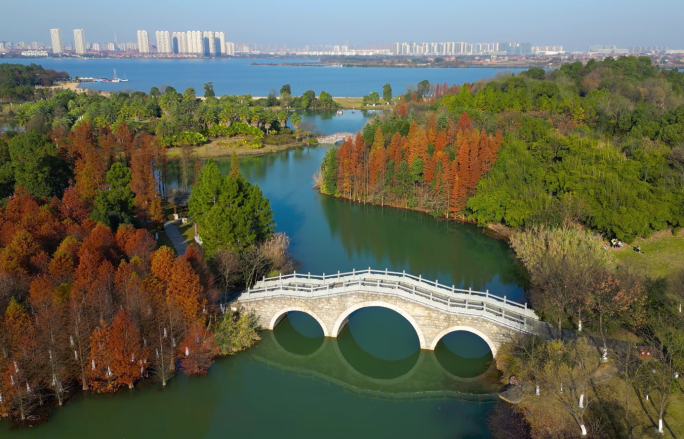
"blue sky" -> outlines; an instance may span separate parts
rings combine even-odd
[[[0,28],[0,40],[49,42],[49,28],[61,27],[65,42],[73,40],[73,28],[84,28],[87,41],[96,42],[113,41],[115,31],[121,41],[134,41],[136,29],[157,30],[211,30],[224,31],[228,41],[295,45],[314,44],[343,44],[346,40],[357,45],[373,43],[387,44],[397,41],[456,41],[479,42],[529,41],[536,45],[562,45],[571,50],[585,49],[590,44],[616,44],[621,47],[632,45],[660,45],[684,49],[684,34],[681,30],[684,17],[684,0],[468,0],[396,0],[392,1],[354,0],[337,1],[281,0],[236,1],[232,0],[1,0],[0,9],[3,19]]]

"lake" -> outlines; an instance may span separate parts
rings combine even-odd
[[[46,425],[6,433],[7,423],[0,423],[0,435],[18,439],[97,437],[103,439],[163,437],[169,439],[238,437],[243,438],[372,438],[424,437],[429,438],[488,438],[486,419],[497,399],[499,373],[493,365],[492,354],[483,339],[464,331],[445,335],[434,352],[420,351],[417,336],[410,323],[391,309],[369,307],[351,313],[348,324],[338,339],[324,338],[319,324],[309,315],[292,311],[274,331],[262,331],[263,340],[253,349],[215,362],[206,377],[176,376],[164,391],[157,382],[147,381],[113,396],[87,394],[78,396],[56,411]],[[523,302],[525,281],[515,257],[506,243],[489,237],[474,225],[440,221],[422,213],[360,204],[324,196],[312,189],[313,177],[330,145],[307,146],[259,157],[245,157],[240,160],[241,171],[250,182],[258,184],[271,203],[277,228],[291,238],[291,253],[300,264],[298,271],[321,274],[369,267],[407,272],[461,287],[483,290]],[[358,131],[373,113],[345,111],[344,115],[327,112],[306,112],[304,118],[327,132]],[[178,186],[178,166],[172,162],[168,186]],[[217,159],[221,172],[229,172],[230,158]]]
[[[300,95],[307,90],[314,90],[317,95],[323,90],[337,97],[360,97],[376,91],[381,94],[384,83],[391,83],[395,95],[403,94],[408,86],[426,79],[432,83],[461,84],[495,76],[498,72],[517,72],[521,69],[468,68],[464,69],[401,68],[334,68],[267,66],[251,66],[251,62],[275,62],[271,60],[233,59],[162,60],[148,59],[46,59],[0,59],[2,63],[40,64],[44,67],[67,72],[72,76],[112,78],[114,68],[118,77],[126,77],[130,81],[123,83],[98,83],[84,84],[84,87],[107,91],[115,91],[127,89],[147,92],[154,86],[171,85],[180,92],[189,87],[194,87],[198,95],[203,95],[203,85],[212,81],[217,95],[232,94],[250,94],[254,96],[267,96],[272,89],[278,91],[283,84],[291,84],[293,95]],[[280,63],[286,60],[275,60]]]

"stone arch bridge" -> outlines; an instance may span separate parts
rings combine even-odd
[[[369,269],[329,275],[294,274],[264,279],[240,295],[237,300],[239,306],[256,314],[261,328],[273,330],[289,311],[305,312],[318,321],[326,337],[337,337],[346,325],[349,315],[359,309],[367,307],[383,307],[391,309],[403,316],[413,327],[419,339],[421,349],[434,350],[443,336],[454,331],[468,331],[481,337],[489,346],[495,356],[500,346],[517,333],[540,334],[542,325],[537,315],[524,304],[517,303],[485,292],[457,289],[405,273]]]

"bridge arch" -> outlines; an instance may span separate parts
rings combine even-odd
[[[493,357],[496,357],[497,351],[497,345],[492,341],[490,337],[485,334],[477,329],[467,326],[452,326],[438,333],[432,341],[430,345],[429,349],[433,351],[436,349],[437,345],[442,338],[446,335],[452,332],[461,331],[469,332],[474,334],[478,336],[486,342],[490,349]]]
[[[330,336],[337,337],[341,331],[348,319],[348,318],[353,312],[363,308],[372,307],[383,307],[395,311],[407,320],[413,327],[418,337],[421,349],[428,349],[423,332],[418,324],[410,314],[398,306],[382,301],[366,301],[351,306],[344,311],[339,317],[333,327]]]
[[[288,312],[292,311],[296,311],[305,313],[309,315],[315,319],[318,323],[323,331],[324,336],[329,336],[329,332],[327,327],[323,320],[314,312],[312,310],[301,307],[295,306],[289,306],[282,309],[275,313],[270,322],[269,329],[274,330],[279,323],[285,318]]]

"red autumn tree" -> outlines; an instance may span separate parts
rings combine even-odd
[[[72,281],[75,269],[74,260],[68,255],[64,253],[55,253],[54,257],[50,261],[48,268],[51,277],[60,283],[68,283]]]
[[[163,220],[161,209],[161,199],[157,191],[157,181],[154,174],[152,146],[154,138],[147,133],[143,133],[136,138],[136,148],[132,151],[131,166],[132,177],[130,185],[132,190],[135,194],[135,204],[139,217],[144,220],[151,220],[159,222]]]
[[[218,355],[218,347],[212,333],[200,322],[195,322],[189,329],[185,338],[180,345],[181,368],[185,373],[192,374],[206,374],[214,360],[212,359]]]
[[[110,365],[112,360],[110,355],[112,351],[108,350],[111,329],[108,325],[101,321],[99,326],[95,328],[90,337],[90,354],[85,363],[85,367],[87,380],[87,385],[93,390],[100,393],[109,392],[114,392],[121,384],[116,382]]]
[[[107,346],[109,363],[113,381],[119,385],[128,385],[129,388],[133,388],[134,383],[143,376],[147,363],[147,354],[142,345],[140,333],[138,329],[130,317],[125,310],[121,309],[114,318],[110,327]]]
[[[130,258],[137,256],[145,263],[148,261],[151,253],[155,248],[157,243],[153,236],[150,233],[143,229],[139,229],[126,241],[124,248],[126,255]]]
[[[171,281],[171,274],[175,261],[175,255],[172,249],[166,246],[163,246],[156,250],[150,255],[151,269],[151,274],[168,285]]]
[[[198,317],[205,304],[202,294],[202,288],[199,277],[195,272],[189,262],[183,258],[178,258],[174,264],[170,274],[170,279],[167,290],[167,299],[171,305],[180,310],[185,320],[187,326],[191,325]]]
[[[136,230],[134,227],[128,224],[121,224],[117,230],[115,237],[116,244],[121,253],[121,254],[125,254],[125,250],[126,244],[133,235],[135,234]]]

